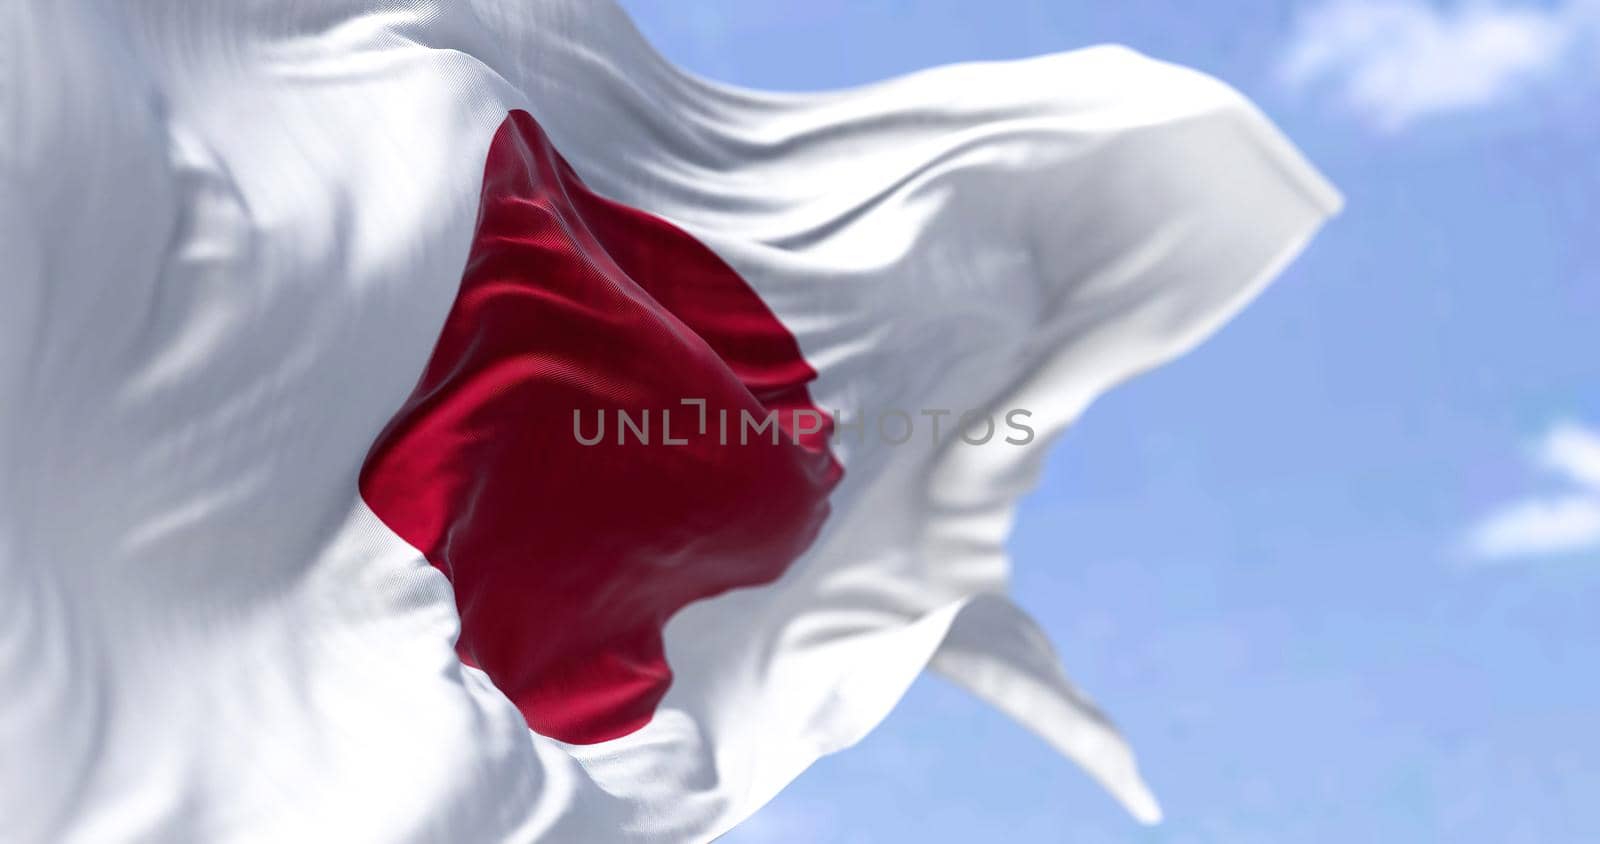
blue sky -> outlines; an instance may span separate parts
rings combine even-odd
[[[1124,727],[1169,815],[1161,828],[1138,828],[1069,763],[950,686],[926,678],[862,746],[819,763],[729,842],[1138,842],[1579,842],[1600,840],[1600,236],[1600,2],[1428,4],[1422,0],[1068,2],[1064,0],[633,0],[626,4],[665,53],[698,72],[741,84],[788,89],[833,88],[952,61],[1018,57],[1113,41],[1214,73],[1252,96],[1347,194],[1348,208],[1271,291],[1198,353],[1106,396],[1056,448],[1043,485],[1026,503],[1014,543],[1016,595],[1045,623],[1072,674]]]

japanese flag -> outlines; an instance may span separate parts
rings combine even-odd
[[[1257,110],[1219,81],[1115,47],[930,71],[856,90],[806,95],[747,91],[689,76],[654,54],[615,5],[600,0],[10,3],[0,15],[0,790],[0,836],[9,841],[706,841],[747,817],[820,756],[852,745],[879,723],[928,666],[1017,719],[1096,777],[1142,821],[1160,816],[1121,737],[1064,675],[1040,629],[1006,597],[1006,533],[1051,441],[1104,389],[1190,349],[1222,323],[1286,265],[1340,199]]]

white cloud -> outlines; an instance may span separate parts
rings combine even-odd
[[[1439,113],[1487,107],[1508,101],[1569,66],[1585,48],[1600,47],[1600,0],[1569,0],[1541,7],[1496,0],[1459,1],[1440,6],[1426,0],[1326,0],[1302,15],[1280,65],[1284,81],[1297,90],[1325,84],[1342,104],[1383,130],[1398,130],[1418,119]]]
[[[1565,477],[1580,489],[1516,502],[1491,515],[1472,530],[1468,538],[1468,549],[1479,558],[1492,559],[1600,550],[1600,434],[1575,423],[1564,423],[1552,429],[1538,445],[1535,456],[1540,466]]]
[[[1494,515],[1476,528],[1471,539],[1471,546],[1478,556],[1491,559],[1567,552],[1589,548],[1600,548],[1600,497],[1573,495],[1560,498],[1531,500],[1517,503]]]
[[[1547,468],[1565,475],[1573,482],[1600,491],[1600,435],[1574,423],[1569,422],[1556,426],[1545,438],[1540,449],[1540,462]]]

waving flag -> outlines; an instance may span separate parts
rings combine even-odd
[[[1144,821],[1159,813],[1118,733],[1066,679],[1038,627],[1005,597],[1004,538],[1049,443],[1099,392],[1198,343],[1272,278],[1338,205],[1337,195],[1241,96],[1208,77],[1115,48],[931,71],[854,91],[810,95],[754,93],[693,78],[655,56],[615,6],[595,0],[376,3],[13,3],[0,38],[0,241],[8,272],[0,296],[0,811],[5,840],[692,841],[713,838],[758,808],[813,761],[861,739],[930,663],[1082,764]]]

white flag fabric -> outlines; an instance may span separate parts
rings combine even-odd
[[[1269,281],[1338,207],[1338,195],[1242,96],[1209,77],[1109,46],[1016,62],[945,67],[855,90],[809,95],[756,93],[694,78],[655,55],[616,6],[599,0],[192,3],[9,3],[0,24],[0,679],[0,836],[9,841],[709,841],[755,811],[815,760],[862,739],[928,665],[1023,723],[1098,779],[1142,821],[1160,817],[1124,741],[1065,676],[1041,630],[1006,597],[1005,536],[1050,442],[1097,394],[1198,344]]]

